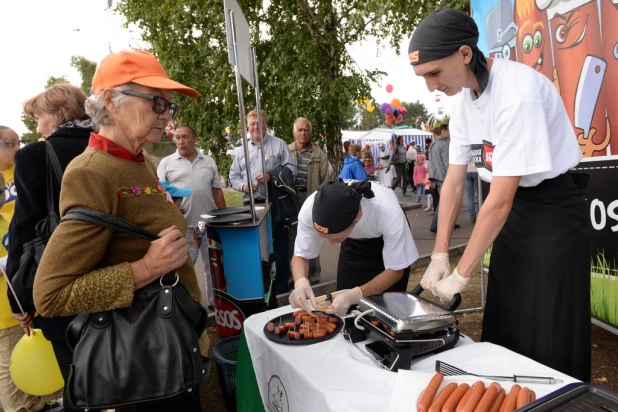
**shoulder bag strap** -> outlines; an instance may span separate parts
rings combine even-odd
[[[88,207],[78,206],[68,210],[63,218],[62,217],[61,223],[69,220],[77,220],[87,222],[138,237],[151,241],[159,239],[159,236],[116,216],[111,215]]]
[[[62,181],[63,175],[63,171],[60,165],[59,161],[51,143],[46,140],[46,152],[47,158],[53,169],[54,174],[60,186]]]
[[[59,184],[61,184],[62,176],[62,170],[60,176],[58,176],[53,164],[52,155],[55,159],[55,153],[52,148],[50,143],[46,141],[45,143],[46,151],[46,164],[47,168],[46,173],[46,199],[48,214],[55,213],[55,209],[53,191],[53,176],[55,176]]]

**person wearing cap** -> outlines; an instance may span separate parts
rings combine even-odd
[[[213,158],[196,149],[198,138],[194,128],[185,124],[176,128],[174,135],[177,151],[161,160],[157,169],[157,174],[160,180],[169,181],[175,185],[192,189],[191,193],[185,198],[181,199],[182,205],[181,209],[187,221],[187,243],[189,247],[193,241],[193,231],[200,219],[200,214],[226,206],[217,166]],[[202,260],[204,266],[206,293],[208,306],[214,306],[214,299],[212,281],[210,274],[210,261],[207,242],[204,242],[201,252]]]
[[[328,311],[330,313],[344,314],[351,305],[358,304],[362,297],[389,291],[406,291],[411,264],[415,262],[419,256],[405,215],[394,192],[379,183],[364,181],[340,181],[327,181],[319,187],[317,192],[307,198],[299,213],[298,230],[292,262],[292,272],[294,279],[294,290],[290,295],[289,300],[292,307],[311,311],[307,299],[316,310],[317,304],[308,279],[308,260],[317,256],[323,243],[327,241],[331,245],[341,243],[337,274],[337,289],[346,291],[337,295]]]
[[[106,56],[99,64],[93,78],[92,87],[93,94],[85,103],[86,112],[99,127],[98,133],[91,133],[87,149],[72,161],[64,173],[60,203],[61,216],[74,206],[84,206],[119,217],[160,236],[158,240],[149,242],[82,221],[66,221],[56,228],[45,249],[34,283],[34,302],[38,312],[46,317],[68,316],[80,313],[94,313],[128,307],[132,304],[134,292],[174,270],[194,300],[201,301],[201,294],[185,240],[187,222],[158,180],[154,166],[143,155],[143,147],[160,141],[169,121],[176,116],[179,106],[171,101],[175,92],[191,97],[198,97],[198,92],[170,79],[154,55],[144,51],[122,51]],[[134,406],[130,411],[161,410],[200,411],[199,390],[192,390],[153,404],[148,402]],[[207,354],[209,337],[203,333],[200,339],[202,353]]]
[[[450,128],[451,137],[448,173],[442,188],[438,231],[431,262],[420,284],[446,300],[464,290],[484,253],[493,242],[482,340],[498,344],[583,381],[590,381],[591,354],[590,341],[590,225],[583,190],[587,182],[587,176],[569,172],[583,159],[577,140],[560,95],[550,80],[530,67],[506,59],[486,59],[477,46],[479,31],[473,19],[465,13],[443,8],[432,13],[419,24],[410,40],[409,55],[415,74],[424,77],[430,91],[438,90],[450,96],[456,95],[452,108]],[[469,161],[474,161],[480,177],[491,184],[491,189],[479,212],[471,238],[456,268],[451,272],[448,255],[452,229],[461,206]]]

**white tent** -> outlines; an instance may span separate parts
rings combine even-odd
[[[414,128],[398,128],[394,129],[382,128],[377,128],[370,131],[342,131],[343,136],[342,141],[349,141],[353,143],[362,145],[369,144],[374,158],[377,158],[379,151],[379,145],[394,140],[394,136],[404,136],[404,144],[412,144],[420,146],[423,153],[425,149],[425,138],[432,137],[432,133]]]

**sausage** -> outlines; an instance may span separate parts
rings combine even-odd
[[[301,316],[303,315],[307,315],[307,312],[304,310],[298,310],[292,313],[293,317]]]
[[[477,381],[471,388],[470,395],[467,401],[462,409],[462,412],[474,412],[474,411],[480,400],[483,396],[485,391],[485,384],[481,381]]]
[[[267,331],[272,333],[275,329],[275,327],[273,323],[274,322],[269,322],[267,325]]]
[[[304,338],[305,340],[312,339],[313,339],[313,333],[311,332],[305,332]]]
[[[290,340],[294,340],[295,339],[295,335],[297,333],[291,330],[289,331],[288,331],[287,335]]]
[[[529,402],[531,403],[535,401],[536,399],[536,395],[534,391],[532,390],[530,390],[530,395]]]
[[[498,383],[494,382],[488,387],[474,410],[474,412],[488,412],[492,406],[495,400],[500,392],[501,388]]]
[[[284,324],[284,328],[285,327],[289,329],[294,329],[295,325],[295,323],[293,322],[287,322]]]
[[[450,383],[445,387],[442,390],[433,402],[429,408],[429,412],[441,412],[443,406],[451,394],[458,387],[457,383],[452,382],[454,383]]]
[[[514,384],[509,393],[506,397],[501,407],[499,412],[512,412],[515,410],[518,393],[521,388],[518,384]]]
[[[317,339],[326,336],[327,333],[323,331],[318,331],[313,333],[313,338]]]
[[[516,408],[520,408],[528,404],[529,402],[529,398],[530,390],[527,388],[523,388],[518,392],[517,399],[517,403]]]
[[[386,331],[390,336],[394,338],[396,336],[395,333],[389,330],[386,330]]]
[[[440,386],[444,379],[443,375],[437,372],[430,381],[426,389],[424,394],[421,399],[418,403],[417,408],[419,412],[427,412]]]
[[[489,412],[499,412],[499,410],[506,396],[505,388],[501,388],[501,389],[492,406]]]
[[[380,324],[380,322],[374,319],[375,320],[371,320],[371,322],[374,326],[378,327]]]
[[[328,318],[328,322],[335,324],[337,324],[339,320],[338,318],[330,317]]]
[[[275,327],[274,332],[276,333],[274,334],[279,334],[283,332],[285,330],[282,330],[282,327]]]
[[[465,383],[458,386],[448,398],[442,408],[442,412],[454,412],[458,404],[462,398],[468,391],[470,387],[467,383]]]
[[[467,401],[470,396],[472,389],[472,387],[470,387],[463,396],[460,400],[456,407],[456,412],[460,412],[463,408]]]

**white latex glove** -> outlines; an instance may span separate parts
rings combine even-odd
[[[451,272],[448,253],[433,253],[431,256],[431,262],[426,270],[420,283],[423,289],[432,291],[436,296],[436,292],[435,288],[437,283],[443,279],[449,276]]]
[[[294,285],[294,289],[291,293],[289,297],[289,301],[291,306],[295,309],[302,309],[309,313],[311,312],[310,305],[306,302],[310,298],[311,304],[314,308],[318,307],[313,290],[308,279],[303,277],[295,281]]]
[[[465,278],[459,275],[456,267],[451,275],[438,282],[436,286],[436,293],[440,298],[442,300],[447,302],[451,301],[454,295],[462,292],[469,282],[469,278]]]
[[[358,304],[363,296],[361,291],[359,287],[355,287],[354,289],[348,290],[337,295],[331,305],[326,311],[326,313],[333,314],[341,315],[345,315],[350,306]]]

